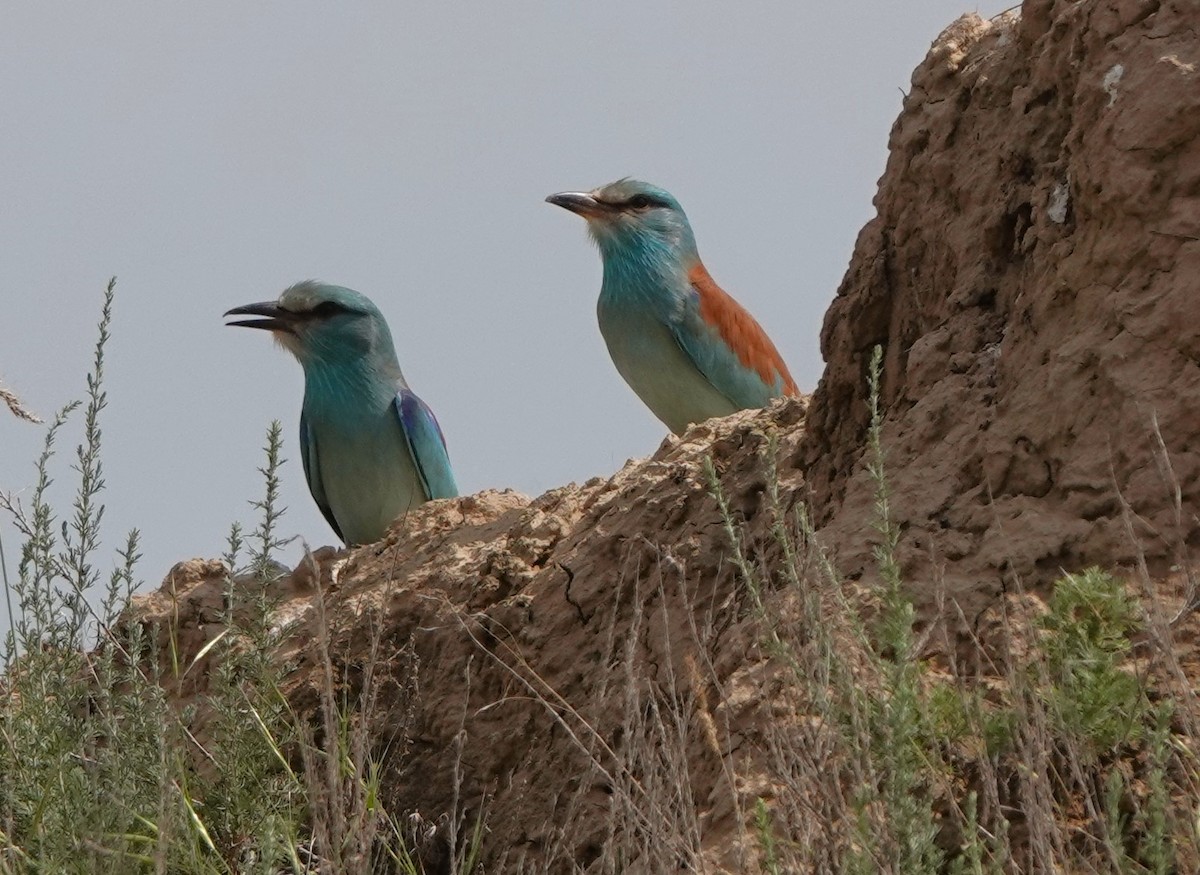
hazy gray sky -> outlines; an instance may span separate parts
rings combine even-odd
[[[275,296],[294,280],[317,278],[353,287],[374,298],[390,321],[406,378],[439,415],[462,490],[510,486],[527,493],[615,471],[626,459],[652,453],[666,432],[616,375],[594,322],[601,264],[579,218],[542,202],[545,195],[633,175],[669,188],[686,208],[710,272],[767,328],[805,391],[820,377],[819,327],[871,205],[902,90],[933,39],[971,0],[698,3],[615,0],[587,3],[161,3],[8,3],[0,16],[0,243],[5,261],[0,377],[43,417],[83,391],[104,284],[119,276],[104,419],[108,545],[136,525],[144,534],[143,578],[155,586],[176,559],[219,555],[230,521],[254,519],[245,501],[259,495],[262,435],[272,417],[285,423],[285,529],[319,545],[336,541],[306,493],[295,435],[302,390],[301,368],[263,334],[222,326],[222,311]],[[0,412],[0,490],[28,490],[43,431]],[[56,495],[65,511],[73,476],[66,466],[80,431],[77,421],[61,440]],[[12,573],[19,543],[7,525],[2,533]],[[988,16],[1011,4],[998,1],[976,9]]]

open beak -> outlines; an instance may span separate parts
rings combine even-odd
[[[587,218],[597,217],[608,212],[610,208],[590,194],[582,192],[563,192],[549,195],[545,200],[549,203],[556,205]]]
[[[292,326],[293,314],[279,307],[277,301],[270,301],[245,305],[231,309],[224,314],[225,317],[240,315],[263,317],[256,319],[237,320],[227,323],[227,325],[262,329],[286,333],[294,333]]]

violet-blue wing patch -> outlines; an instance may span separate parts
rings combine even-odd
[[[450,464],[443,434],[433,412],[415,393],[408,389],[402,389],[396,396],[395,407],[412,457],[428,499],[456,497],[458,490]]]

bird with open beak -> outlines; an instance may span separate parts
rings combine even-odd
[[[358,292],[342,287],[310,281],[291,286],[275,301],[250,304],[229,310],[225,316],[250,316],[226,324],[267,330],[301,362],[306,383],[300,419],[300,444],[303,467],[312,497],[335,532],[348,545],[379,541],[393,520],[425,501],[458,495],[442,432],[431,410],[409,387],[401,371],[387,322],[372,301]]]

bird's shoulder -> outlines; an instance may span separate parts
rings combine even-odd
[[[798,389],[775,345],[761,326],[748,311],[718,285],[702,262],[697,261],[688,272],[687,276],[693,296],[694,315],[728,347],[742,366],[755,372],[767,386],[780,384],[784,395],[798,395]]]

